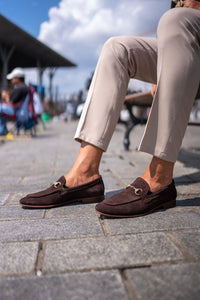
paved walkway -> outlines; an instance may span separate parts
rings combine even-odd
[[[76,125],[76,121],[71,123],[50,123],[45,131],[39,132],[37,138],[10,141],[0,144],[0,281],[0,300],[73,300],[91,299],[98,300],[126,300],[130,299],[155,300],[160,299],[169,300],[178,299],[195,300],[200,299],[200,150],[199,127],[189,127],[180,153],[175,172],[175,179],[179,195],[176,208],[157,212],[147,216],[138,218],[120,219],[99,218],[94,211],[94,205],[74,205],[44,210],[35,210],[23,209],[18,205],[18,201],[23,195],[46,187],[69,169],[78,151],[79,146],[72,138]],[[143,127],[136,128],[131,137],[132,147],[131,152],[124,152],[122,142],[124,129],[122,125],[118,125],[108,151],[103,157],[101,168],[106,187],[107,196],[122,188],[142,173],[150,158],[147,154],[137,153],[136,149],[143,131]]]

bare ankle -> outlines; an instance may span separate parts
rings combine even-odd
[[[86,183],[93,180],[98,178],[99,176],[99,166],[100,162],[103,152],[102,150],[96,147],[85,142],[82,142],[78,156],[71,170],[65,175],[66,181],[66,185],[71,186],[75,186]]]
[[[156,157],[153,157],[153,158],[150,164],[142,176],[142,177],[149,185],[152,192],[155,192],[163,188],[168,186],[172,181],[173,173],[174,163],[166,161]]]
[[[100,176],[98,170],[94,170],[86,168],[79,167],[81,168],[72,168],[65,176],[66,181],[66,185],[70,187],[76,186],[87,183],[88,182],[96,179]]]
[[[154,178],[152,178],[148,176],[142,175],[142,177],[149,185],[151,192],[156,192],[166,187],[171,184],[172,180],[171,178],[169,179],[157,180]]]

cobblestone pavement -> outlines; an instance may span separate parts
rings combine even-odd
[[[188,128],[175,170],[175,179],[178,191],[177,207],[165,211],[161,211],[139,218],[117,219],[100,218],[95,212],[93,204],[73,205],[44,210],[22,209],[17,202],[24,195],[46,187],[62,175],[70,168],[79,148],[79,144],[72,140],[76,125],[76,121],[70,123],[49,123],[45,131],[40,131],[36,138],[8,141],[0,144],[0,267],[0,300],[69,300],[89,299],[100,300],[122,300],[138,299],[147,300],[200,299],[200,150],[199,127],[188,127]],[[108,150],[104,155],[101,166],[101,173],[105,183],[107,196],[121,189],[142,174],[150,159],[149,155],[136,152],[139,143],[144,127],[138,126],[131,134],[132,148],[130,152],[124,152],[122,142],[124,129],[122,125],[118,125]]]

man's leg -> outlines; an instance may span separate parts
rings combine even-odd
[[[104,151],[106,151],[111,138],[119,118],[120,112],[122,108],[127,90],[128,83],[130,78],[135,78],[154,83],[156,82],[157,54],[157,47],[156,40],[151,38],[127,37],[120,36],[109,39],[105,44],[102,50],[92,82],[80,121],[74,138],[79,141],[85,141],[100,148]]]
[[[157,91],[155,95],[153,104],[144,135],[139,150],[146,152],[168,161],[175,162],[178,154],[187,125],[192,106],[200,83],[200,47],[199,43],[200,35],[200,11],[188,8],[177,8],[167,12],[161,19],[159,24],[157,33],[158,51],[158,70]]]
[[[20,200],[21,205],[28,207],[50,207],[67,204],[80,200],[83,202],[89,201],[89,202],[102,200],[104,189],[102,180],[99,174],[99,165],[103,151],[106,150],[118,120],[119,116],[125,97],[130,76],[141,80],[142,79],[156,84],[156,75],[157,53],[156,40],[151,38],[118,37],[120,38],[110,38],[103,48],[84,109],[78,127],[75,137],[82,144],[77,158],[71,170],[63,178],[63,176],[49,188],[43,191],[29,195]]]
[[[96,209],[99,213],[110,216],[141,216],[159,208],[175,206],[176,192],[174,184],[172,180],[174,163],[176,160],[187,125],[190,113],[200,82],[200,44],[199,46],[200,10],[185,8],[178,8],[167,12],[162,18],[158,27],[157,35],[158,53],[158,66],[157,91],[153,103],[150,115],[142,141],[139,149],[153,155],[153,159],[141,178],[133,182],[126,191],[107,199],[101,204],[96,205]]]
[[[158,190],[164,186],[167,186],[172,181],[174,163],[177,157],[187,125],[190,113],[200,82],[200,54],[199,39],[200,17],[200,11],[186,8],[172,10],[166,13],[162,18],[159,24],[157,33],[158,49],[158,81],[157,90],[151,112],[139,150],[149,153],[155,156],[142,177],[149,183],[152,191]]]
[[[127,90],[128,82],[131,77],[144,80],[151,82],[156,82],[156,76],[157,48],[155,39],[134,37],[122,37],[110,38],[104,46],[93,78],[89,92],[79,124],[75,135],[75,139],[82,142],[79,154],[71,170],[65,175],[66,181],[68,186],[74,186],[92,180],[99,176],[98,170],[101,157],[103,153],[107,148],[119,118],[120,112],[122,108]]]

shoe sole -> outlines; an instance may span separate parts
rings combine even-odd
[[[70,204],[82,203],[84,204],[95,203],[103,201],[106,198],[103,196],[99,196],[97,197],[93,197],[78,199],[73,200],[61,203],[46,205],[32,205],[20,203],[20,205],[24,208],[51,208],[55,207],[64,206]]]
[[[99,214],[107,217],[118,218],[131,218],[144,216],[149,214],[157,210],[162,209],[167,209],[172,208],[176,206],[176,199],[175,199],[160,205],[154,208],[153,209],[146,212],[140,214],[130,215],[115,215],[103,213],[99,211],[96,208],[95,211]]]

